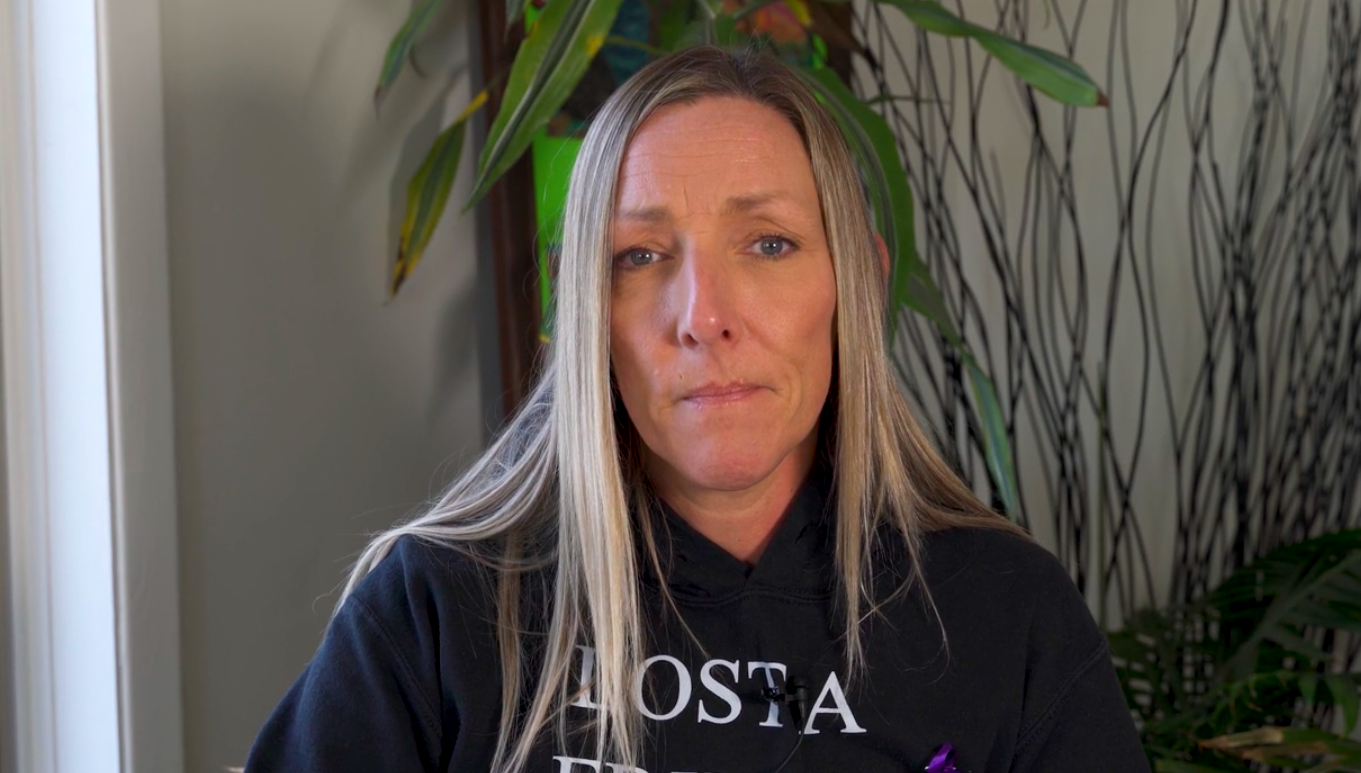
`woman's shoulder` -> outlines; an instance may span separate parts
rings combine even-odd
[[[923,563],[927,586],[948,634],[952,674],[964,674],[963,682],[1004,710],[1004,722],[1015,730],[1014,770],[1079,769],[1078,760],[1089,761],[1107,753],[1118,770],[1145,770],[1110,657],[1108,642],[1067,570],[1049,550],[1033,540],[1008,531],[986,528],[954,528],[928,534],[923,541]]]
[[[357,585],[342,607],[342,615],[349,606],[358,607],[355,611],[385,629],[397,629],[393,633],[415,634],[444,618],[476,619],[493,614],[495,580],[491,565],[468,551],[405,534],[396,540],[390,549]]]
[[[489,573],[489,563],[478,558],[478,553],[413,535],[403,535],[396,540],[384,556],[376,563],[357,588],[362,588],[369,593],[388,593],[400,586],[442,585],[451,581],[462,583],[485,580]]]
[[[1021,579],[1048,583],[1063,582],[1071,585],[1067,572],[1052,553],[1029,537],[1001,528],[977,527],[955,527],[930,532],[924,535],[922,542],[923,568],[929,582],[948,583],[962,576],[973,577],[982,582],[997,582],[1009,584]]]
[[[1082,638],[1095,642],[1100,636],[1085,601],[1066,569],[1050,551],[1031,539],[1003,529],[971,527],[944,529],[925,535],[922,546],[922,572],[927,588],[942,611],[951,608],[975,618],[983,616],[1004,627],[1024,626],[1034,634],[1050,630],[1081,634]]]
[[[444,749],[469,727],[486,737],[495,726],[498,664],[490,576],[469,554],[408,536],[396,540],[347,597],[330,624],[319,650],[261,731],[245,768],[252,771],[434,769]]]

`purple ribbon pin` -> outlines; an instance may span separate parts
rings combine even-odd
[[[926,767],[926,773],[959,773],[953,762],[955,755],[955,751],[952,745],[947,743],[943,745],[938,749],[928,765]]]

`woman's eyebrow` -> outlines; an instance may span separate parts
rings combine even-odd
[[[646,224],[655,224],[668,222],[671,218],[669,209],[663,206],[650,206],[620,210],[615,217],[620,220],[636,221]]]
[[[783,191],[770,191],[729,197],[724,204],[722,211],[723,215],[731,215],[746,214],[763,208],[770,204],[785,201],[794,201],[794,197]]]

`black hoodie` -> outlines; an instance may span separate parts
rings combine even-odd
[[[1002,531],[960,528],[926,535],[922,569],[941,621],[929,611],[917,589],[890,602],[864,625],[867,671],[857,679],[846,674],[832,570],[826,475],[814,475],[798,495],[755,567],[749,568],[668,512],[660,518],[667,584],[690,633],[662,605],[655,573],[643,569],[651,642],[641,702],[648,736],[639,767],[648,773],[771,773],[821,772],[858,773],[924,770],[938,748],[950,743],[960,773],[1147,773],[1149,768],[1114,674],[1106,641],[1061,565],[1041,547]],[[500,706],[500,666],[486,572],[460,553],[404,537],[344,604],[312,661],[267,722],[249,755],[246,773],[487,771],[494,750]],[[594,742],[578,734],[563,748],[549,730],[527,769],[536,773],[629,773],[617,765],[589,760]],[[568,708],[569,723],[584,724],[598,711],[591,695]],[[770,685],[783,695],[806,689],[804,704],[769,700]],[[578,650],[578,680],[594,667],[594,651]],[[904,559],[884,555],[885,576],[900,574]]]

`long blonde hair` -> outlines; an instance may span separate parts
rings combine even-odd
[[[565,734],[565,708],[575,697],[570,671],[578,644],[596,648],[593,690],[600,708],[596,752],[632,766],[642,741],[641,719],[631,697],[644,655],[637,552],[657,560],[650,529],[639,529],[644,545],[636,547],[633,515],[646,508],[647,486],[632,446],[638,442],[612,392],[609,355],[610,242],[618,172],[628,143],[645,120],[661,106],[719,96],[744,98],[773,108],[789,120],[805,142],[819,196],[837,284],[835,380],[822,432],[835,472],[836,559],[845,629],[845,658],[853,674],[865,664],[861,625],[877,604],[868,566],[875,539],[888,528],[909,554],[905,590],[919,578],[920,539],[924,532],[958,526],[1015,527],[983,506],[940,457],[909,412],[885,358],[885,278],[865,197],[850,153],[836,125],[797,74],[767,55],[697,46],[653,62],[615,91],[593,120],[572,173],[565,214],[554,333],[545,370],[529,398],[480,459],[423,515],[377,536],[360,555],[340,603],[401,537],[408,535],[459,549],[488,562],[497,580],[498,640],[503,678],[500,731],[493,771],[508,773],[522,770],[537,738],[552,725]],[[536,567],[552,573],[544,643],[536,674],[527,673],[521,615],[522,576]]]

